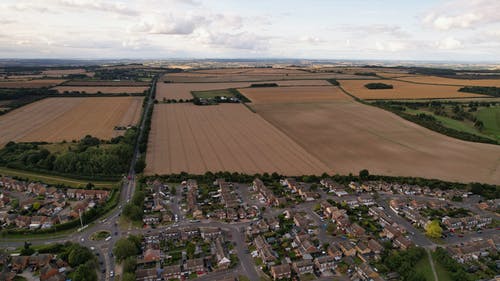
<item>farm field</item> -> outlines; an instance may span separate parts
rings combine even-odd
[[[424,99],[447,98],[458,98],[487,97],[489,96],[470,93],[458,92],[459,86],[442,86],[417,84],[393,80],[386,80],[380,81],[386,84],[390,84],[395,87],[392,89],[378,89],[374,90],[368,89],[363,85],[373,82],[372,80],[340,80],[339,82],[344,89],[351,94],[361,99]]]
[[[225,83],[169,83],[157,82],[156,98],[160,100],[164,98],[169,99],[189,99],[193,98],[191,91],[203,91],[218,90],[232,88],[239,88],[248,87],[253,83],[247,82]],[[331,84],[325,80],[285,80],[281,81],[263,81],[258,83],[275,83],[281,86],[329,86]]]
[[[468,86],[489,86],[500,87],[500,79],[459,79],[439,77],[433,76],[416,75],[412,76],[398,78],[398,80],[419,83],[438,84],[445,85]]]
[[[150,88],[148,87],[141,86],[137,87],[132,86],[128,87],[119,86],[117,87],[107,86],[103,87],[83,86],[58,86],[51,89],[57,90],[59,93],[70,92],[78,92],[92,94],[102,93],[107,94],[135,93],[142,93]]]
[[[249,88],[239,89],[240,93],[241,93],[252,101],[252,104],[288,103],[312,103],[319,102],[342,101],[349,101],[353,99],[342,92],[338,87],[330,86],[298,86],[294,87],[279,87],[257,88]]]
[[[109,86],[120,87],[118,86],[125,87],[129,86],[142,87],[149,87],[149,83],[148,82],[126,81],[82,81],[72,80],[74,81],[69,81],[65,83],[64,82],[64,86],[92,86],[96,87],[101,86]]]
[[[36,102],[0,116],[0,147],[11,141],[23,141],[27,142],[34,141],[40,141],[55,142],[77,140],[89,134],[102,139],[108,139],[123,134],[124,131],[115,131],[113,127],[132,125],[136,124],[140,118],[142,107],[142,97],[98,97],[94,98],[49,98]]]
[[[289,80],[317,80],[334,78],[332,79],[378,79],[375,77],[354,75],[352,74],[326,73],[311,73],[306,71],[294,69],[241,69],[237,70],[231,69],[229,70],[206,70],[203,72],[196,71],[176,73],[167,74],[163,80],[179,83],[202,83],[225,82],[251,82]]]
[[[46,70],[42,71],[42,75],[46,76],[59,77],[67,75],[76,74],[88,74],[86,70],[82,68],[78,68],[80,69],[54,69]]]
[[[275,171],[279,173],[288,175],[319,174],[330,171],[325,165],[307,152],[279,130],[241,104],[222,104],[215,106],[198,106],[191,104],[161,104],[155,106],[152,122],[152,128],[149,139],[146,174],[161,174],[178,173],[183,171],[196,174],[202,174],[208,171],[219,171],[242,172],[250,174],[267,172],[271,173]]]
[[[193,97],[190,91],[194,91],[217,90],[222,89],[235,88],[246,87],[250,85],[249,83],[165,83],[161,81],[157,83],[156,92],[156,99],[161,100],[164,98],[167,99],[192,99]]]
[[[269,122],[274,125],[319,159],[325,163],[336,173],[356,173],[362,169],[368,169],[370,173],[397,176],[414,176],[464,182],[476,181],[496,184],[500,184],[500,146],[468,142],[451,138],[429,130],[400,118],[396,115],[378,108],[354,102],[346,103],[252,105],[254,109]]]
[[[67,80],[57,79],[34,79],[36,80],[18,81],[1,81],[0,79],[0,88],[35,88],[50,87],[58,85],[62,83]]]

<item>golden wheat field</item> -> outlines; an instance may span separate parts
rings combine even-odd
[[[252,105],[259,115],[278,128],[335,172],[341,174],[356,173],[362,169],[367,169],[374,174],[398,176],[412,176],[464,182],[475,181],[496,184],[500,184],[500,146],[494,145],[466,142],[442,135],[405,120],[394,114],[378,108],[352,101],[339,103],[268,104]]]
[[[149,139],[146,174],[164,174],[184,172],[202,174],[208,171],[220,171],[241,172],[249,174],[268,172],[276,172],[287,175],[320,174],[329,170],[323,163],[315,158],[276,128],[241,104],[222,104],[215,106],[198,106],[191,104],[160,104],[155,107],[152,122],[152,128]]]
[[[91,98],[48,98],[20,108],[0,116],[0,147],[10,141],[42,141],[53,142],[77,140],[89,134],[102,139],[108,139],[123,134],[123,131],[115,131],[114,126],[122,126],[135,125],[140,118],[142,107],[142,97],[93,97]]]
[[[361,99],[426,99],[449,98],[461,98],[486,97],[486,96],[477,94],[461,92],[458,91],[460,87],[456,86],[434,85],[428,85],[411,83],[393,80],[385,80],[375,81],[393,85],[394,89],[378,89],[374,90],[365,88],[365,84],[371,83],[375,82],[371,80],[340,80],[339,82],[344,89],[351,94]]]
[[[279,87],[257,88],[249,88],[239,89],[240,93],[241,93],[252,101],[252,104],[286,103],[316,103],[338,101],[345,101],[352,100],[352,98],[343,93],[338,87],[330,86],[292,86],[288,87]]]

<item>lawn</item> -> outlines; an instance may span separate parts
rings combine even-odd
[[[500,106],[495,106],[479,109],[477,113],[476,112],[476,117],[483,122],[484,126],[483,132],[485,134],[493,136],[495,139],[500,140]]]
[[[419,261],[415,266],[415,271],[418,272],[422,273],[427,281],[433,281],[435,280],[433,274],[430,263],[428,257],[427,253],[424,258]]]
[[[0,167],[0,175],[7,176],[14,176],[22,178],[27,178],[32,181],[39,181],[50,185],[54,185],[61,184],[76,188],[84,188],[89,182],[89,181],[73,179],[57,176],[48,175],[39,173],[10,169],[11,168]],[[118,182],[91,181],[96,187],[101,188],[110,189],[114,187]]]
[[[446,269],[433,258],[434,259],[434,263],[437,274],[439,281],[452,281],[450,276]]]

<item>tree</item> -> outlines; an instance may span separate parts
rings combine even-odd
[[[359,174],[359,178],[362,180],[367,180],[369,177],[369,171],[366,169],[364,169],[360,171]]]
[[[196,248],[195,244],[191,242],[188,242],[186,246],[186,249],[187,255],[189,259],[193,259],[194,257],[194,255]]]
[[[442,235],[442,231],[443,231],[440,225],[438,220],[434,220],[430,222],[425,226],[426,234],[426,235],[432,238],[440,238]]]
[[[75,271],[72,276],[73,276],[72,280],[85,281],[96,281],[98,280],[96,271],[94,263],[91,261],[79,266]]]
[[[127,272],[126,271],[123,275],[122,281],[135,281],[136,279],[136,277],[134,273]]]
[[[139,253],[137,248],[135,244],[133,242],[126,238],[120,238],[116,243],[113,249],[113,252],[117,260],[120,261],[128,257],[137,255]]]
[[[130,257],[125,258],[123,262],[123,270],[124,272],[133,273],[135,272],[137,261],[135,257],[130,256]]]
[[[83,264],[94,259],[95,258],[93,254],[88,248],[74,244],[69,254],[68,259],[68,263],[73,267]]]
[[[135,164],[134,169],[136,173],[142,173],[144,170],[146,166],[146,162],[144,157],[142,157],[138,159]]]

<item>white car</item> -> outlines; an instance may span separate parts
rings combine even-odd
[[[94,248],[96,247],[92,246],[91,245],[90,250],[94,251],[96,249]]]
[[[110,271],[110,275],[109,273],[110,277],[114,277],[114,271]]]

